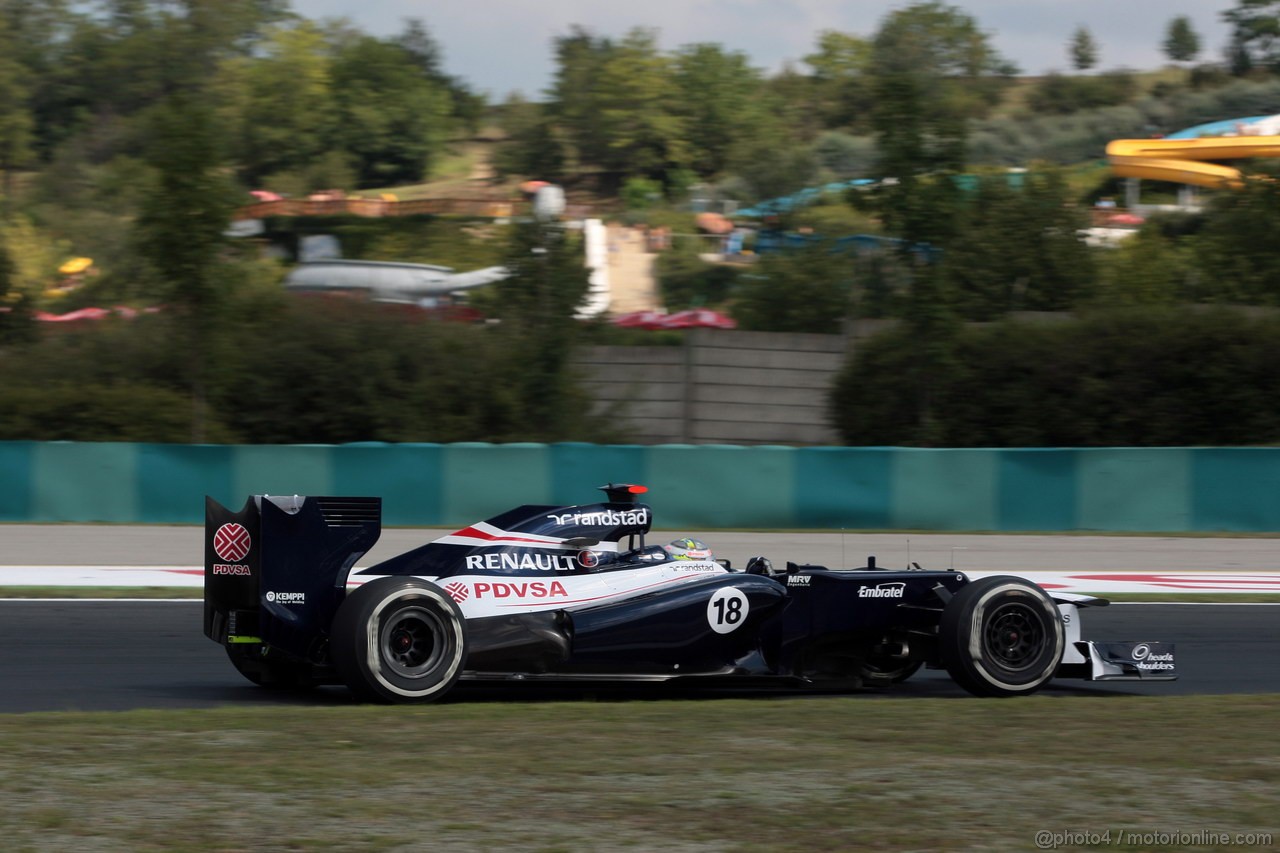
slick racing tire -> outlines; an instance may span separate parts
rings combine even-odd
[[[885,687],[904,682],[917,672],[923,664],[919,661],[897,661],[886,658],[869,658],[861,662],[858,668],[858,675],[865,687]]]
[[[1065,647],[1063,622],[1056,604],[1040,587],[1024,579],[1012,576],[993,576],[980,579],[961,588],[945,606],[939,626],[939,644],[943,664],[955,682],[970,693],[980,696],[1010,696],[1031,694],[1050,680],[1059,666]]]
[[[388,577],[376,579],[349,593],[335,614],[331,635],[331,658],[338,673],[357,696],[369,700],[390,703],[419,703],[435,701],[447,693],[460,676],[468,652],[464,616],[455,601],[436,585],[416,578]]]
[[[311,667],[303,662],[268,659],[261,655],[262,646],[254,644],[247,646],[228,646],[226,650],[230,660],[238,672],[252,683],[265,688],[284,691],[300,691],[314,688],[316,684]]]

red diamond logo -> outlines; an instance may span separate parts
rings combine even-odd
[[[237,523],[229,523],[221,526],[216,532],[213,538],[213,544],[215,552],[221,559],[231,562],[242,561],[247,555],[251,546],[251,537],[243,526]]]
[[[469,591],[466,585],[460,582],[454,582],[444,586],[444,590],[457,602],[461,603],[469,597]]]

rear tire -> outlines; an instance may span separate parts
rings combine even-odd
[[[1048,682],[1056,672],[1065,648],[1065,635],[1060,613],[1052,598],[1034,583],[1014,576],[993,576],[978,580],[961,588],[946,605],[940,621],[939,644],[943,664],[955,682],[970,693],[980,696],[1009,696],[1030,694]]]
[[[352,691],[363,699],[389,703],[418,703],[434,701],[445,695],[460,677],[467,653],[465,618],[455,601],[436,585],[416,578],[390,577],[376,579],[349,593],[338,609],[332,626],[330,652],[335,668]]]
[[[301,691],[313,688],[317,683],[313,675],[312,667],[305,663],[267,659],[261,656],[261,646],[255,644],[248,646],[233,645],[226,648],[228,657],[238,672],[252,683],[268,689],[287,691]]]

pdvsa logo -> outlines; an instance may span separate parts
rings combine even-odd
[[[240,564],[228,564],[214,563],[211,567],[211,574],[215,575],[230,576],[251,576],[251,571],[248,565]]]
[[[213,544],[214,550],[218,557],[229,562],[237,562],[245,559],[251,547],[251,538],[247,530],[241,525],[237,523],[226,523],[219,527],[213,538]]]
[[[469,600],[473,596],[478,601],[484,599],[539,599],[567,597],[567,589],[558,581],[534,581],[530,582],[473,582],[469,585],[463,582],[453,582],[445,585],[444,590],[459,603]]]

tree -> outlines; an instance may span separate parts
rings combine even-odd
[[[566,164],[565,147],[552,116],[548,115],[544,105],[529,102],[517,93],[512,93],[502,107],[500,114],[500,123],[508,138],[498,146],[493,161],[494,167],[500,174],[526,176],[552,181],[562,178]]]
[[[0,172],[3,176],[0,192],[3,196],[0,205],[0,215],[7,214],[12,203],[13,191],[13,171],[30,162],[33,121],[28,105],[27,69],[14,58],[14,34],[10,32],[4,19],[0,17]]]
[[[1086,71],[1096,65],[1098,60],[1098,50],[1096,42],[1090,30],[1083,25],[1077,27],[1072,36],[1069,46],[1069,53],[1073,68],[1079,71]]]
[[[681,120],[689,145],[691,167],[703,177],[711,177],[725,170],[734,142],[751,133],[760,116],[761,80],[759,71],[750,66],[748,57],[740,52],[726,52],[717,44],[702,43],[684,46],[677,52],[674,62],[674,82],[676,93],[671,109]]]
[[[232,128],[232,152],[245,182],[257,187],[266,177],[288,171],[302,171],[334,147],[338,116],[333,89],[331,53],[322,33],[306,21],[294,27],[272,27],[255,57],[234,57],[223,64],[216,82],[225,106],[222,111],[228,127]]]
[[[149,163],[156,171],[156,181],[145,198],[135,226],[134,239],[137,253],[146,261],[167,304],[177,315],[183,337],[179,351],[187,354],[185,378],[192,393],[194,411],[192,437],[194,442],[204,441],[209,355],[215,330],[219,328],[227,292],[219,255],[226,241],[225,233],[236,196],[221,166],[221,154],[212,111],[199,96],[180,92],[163,101],[151,114]]]
[[[637,28],[630,31],[614,48],[600,70],[597,91],[608,94],[595,117],[604,145],[596,162],[617,177],[643,176],[667,181],[670,173],[688,165],[685,120],[672,109],[678,96],[671,59],[657,52],[655,31]]]
[[[614,51],[613,42],[607,38],[596,36],[586,29],[575,26],[568,35],[558,37],[553,41],[556,59],[556,71],[554,81],[548,93],[548,109],[564,130],[578,160],[587,163],[601,163],[607,156],[607,138],[596,119],[604,104],[611,100],[611,94],[600,84],[604,67]]]
[[[510,391],[518,398],[519,410],[526,416],[530,440],[547,440],[573,432],[575,420],[586,408],[569,404],[574,382],[567,367],[579,326],[573,315],[587,293],[588,277],[581,243],[566,230],[531,221],[514,226],[505,261],[509,277],[494,284],[489,304],[493,313],[501,318],[500,331],[513,360],[509,368]]]
[[[336,137],[353,159],[361,187],[375,187],[420,182],[430,171],[432,164],[444,146],[450,127],[448,95],[440,86],[425,78],[409,53],[395,43],[363,35],[340,49],[333,62],[332,77],[338,116]]]
[[[861,37],[826,29],[818,35],[817,51],[804,57],[804,61],[813,69],[812,77],[816,95],[817,107],[827,128],[863,128],[867,125],[866,116],[871,106],[871,84],[869,74],[872,56],[872,44]]]
[[[1222,13],[1223,20],[1231,26],[1231,32],[1229,53],[1233,73],[1244,74],[1255,68],[1263,68],[1270,71],[1280,71],[1280,0],[1237,0],[1237,6]]]
[[[486,105],[485,95],[476,92],[463,80],[445,73],[443,69],[443,52],[437,41],[420,19],[412,18],[406,20],[403,32],[394,38],[394,42],[402,47],[421,71],[425,78],[448,92],[451,103],[450,115],[472,133],[477,130]]]
[[[1162,45],[1162,49],[1166,56],[1173,62],[1192,62],[1200,51],[1201,45],[1200,37],[1193,28],[1189,16],[1177,16],[1169,22]]]
[[[1027,310],[1046,311],[1065,310],[1077,304],[1093,279],[1091,253],[1077,233],[1087,225],[1061,172],[1051,170],[1035,170],[1024,174],[986,176],[965,200],[959,230],[941,257],[948,285],[947,292],[962,319],[988,321],[1011,311]]]
[[[1219,193],[1212,198],[1204,226],[1195,243],[1198,266],[1202,274],[1198,292],[1191,294],[1196,301],[1226,303],[1280,306],[1280,246],[1265,236],[1267,223],[1273,223],[1280,214],[1280,168],[1257,168],[1258,174],[1237,191]]]
[[[739,281],[731,312],[745,330],[839,334],[849,313],[854,274],[854,260],[849,254],[834,251],[829,243],[815,242],[800,249],[763,254],[757,268]]]
[[[965,117],[981,117],[998,101],[1005,87],[1017,73],[1017,66],[1002,57],[990,44],[988,35],[980,30],[975,19],[955,7],[934,0],[907,6],[887,15],[872,41],[871,74],[877,77],[910,74],[929,81],[930,107]],[[874,102],[878,105],[883,102],[877,97]]]

